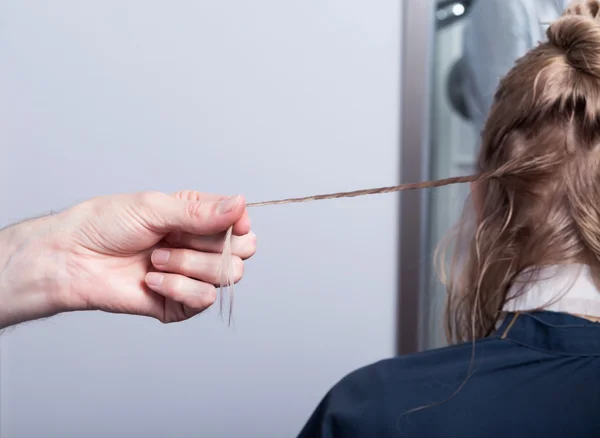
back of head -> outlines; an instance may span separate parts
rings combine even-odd
[[[591,266],[596,279],[600,279],[600,2],[595,0],[574,1],[561,17],[548,28],[547,40],[526,54],[500,82],[493,105],[482,134],[482,145],[478,164],[480,173],[486,177],[477,182],[476,190],[478,218],[476,233],[470,240],[467,261],[451,273],[448,285],[447,324],[450,341],[462,341],[485,336],[493,331],[509,290],[514,285],[516,278],[526,272],[535,275],[535,270],[546,265],[576,263],[584,263]]]

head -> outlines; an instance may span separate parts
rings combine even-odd
[[[578,263],[590,264],[595,279],[600,286],[600,2],[595,0],[580,0],[572,3],[563,16],[551,25],[547,32],[548,41],[540,44],[516,62],[513,68],[500,82],[495,99],[482,134],[482,143],[478,163],[480,178],[475,184],[475,202],[478,214],[475,232],[467,241],[457,245],[446,283],[449,291],[446,313],[448,334],[450,341],[464,341],[485,336],[494,330],[509,290],[523,273],[534,276],[536,270],[548,265]],[[459,229],[458,238],[464,239],[464,233]],[[456,250],[468,246],[466,257],[463,251]]]

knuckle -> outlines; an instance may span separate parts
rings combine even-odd
[[[181,190],[175,193],[174,196],[176,198],[181,200],[192,199],[193,190],[186,189],[185,190]]]
[[[172,268],[178,272],[184,275],[189,275],[191,267],[190,257],[190,253],[185,250],[172,250]]]
[[[253,256],[256,252],[257,248],[257,240],[256,235],[252,234],[250,237],[248,247],[248,252],[247,256],[248,258]]]
[[[217,296],[216,286],[209,284],[205,284],[205,289],[203,294],[204,300],[204,307],[210,307],[216,302]]]
[[[253,256],[256,252],[256,236],[249,234],[240,238],[241,240],[239,244],[238,250],[236,254],[244,260],[249,258]]]
[[[140,192],[133,195],[132,201],[127,208],[130,215],[136,220],[147,227],[151,228],[151,224],[155,222],[159,223],[162,222],[161,217],[156,213],[157,207],[162,206],[164,194],[156,191],[146,191],[144,192]]]
[[[210,270],[210,276],[207,275],[207,278],[210,278],[210,281],[214,284],[221,285],[222,287],[222,283],[226,280],[226,272],[224,268],[224,266],[222,266],[220,262],[215,261],[214,265]]]
[[[244,272],[244,264],[243,260],[239,257],[233,257],[233,261],[234,277],[236,282],[240,281],[242,279]]]
[[[189,202],[186,207],[186,213],[188,217],[194,220],[205,218],[209,215],[210,211],[209,212],[210,204],[205,203],[193,202]]]
[[[192,292],[188,297],[185,304],[189,307],[197,311],[202,311],[208,308],[213,305],[216,300],[217,296],[217,292],[215,286],[210,284],[202,283],[198,283]]]
[[[216,257],[211,257],[210,262],[206,264],[207,274],[207,278],[210,272],[210,278],[213,284],[220,284],[227,279],[229,272],[229,267],[227,263],[229,259],[223,256],[223,254],[217,254]],[[231,263],[233,263],[233,256],[231,259]]]
[[[136,201],[140,204],[145,205],[152,205],[158,201],[159,201],[162,195],[162,193],[155,191],[146,191],[138,193],[135,196]]]
[[[179,276],[175,276],[171,275],[166,277],[164,281],[164,288],[169,297],[175,301],[180,302],[183,294],[184,282],[183,283],[184,278]]]

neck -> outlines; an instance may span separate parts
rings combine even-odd
[[[525,272],[517,279],[507,295],[507,300],[503,308],[503,312],[522,312],[544,310],[570,314],[594,322],[600,322],[600,291],[591,275],[590,267],[582,264],[566,264],[549,266],[532,271]]]

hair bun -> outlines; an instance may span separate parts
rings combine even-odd
[[[600,0],[577,0],[569,5],[562,17],[550,25],[547,31],[547,37],[550,44],[565,52],[566,59],[572,67],[588,74],[600,77]]]

